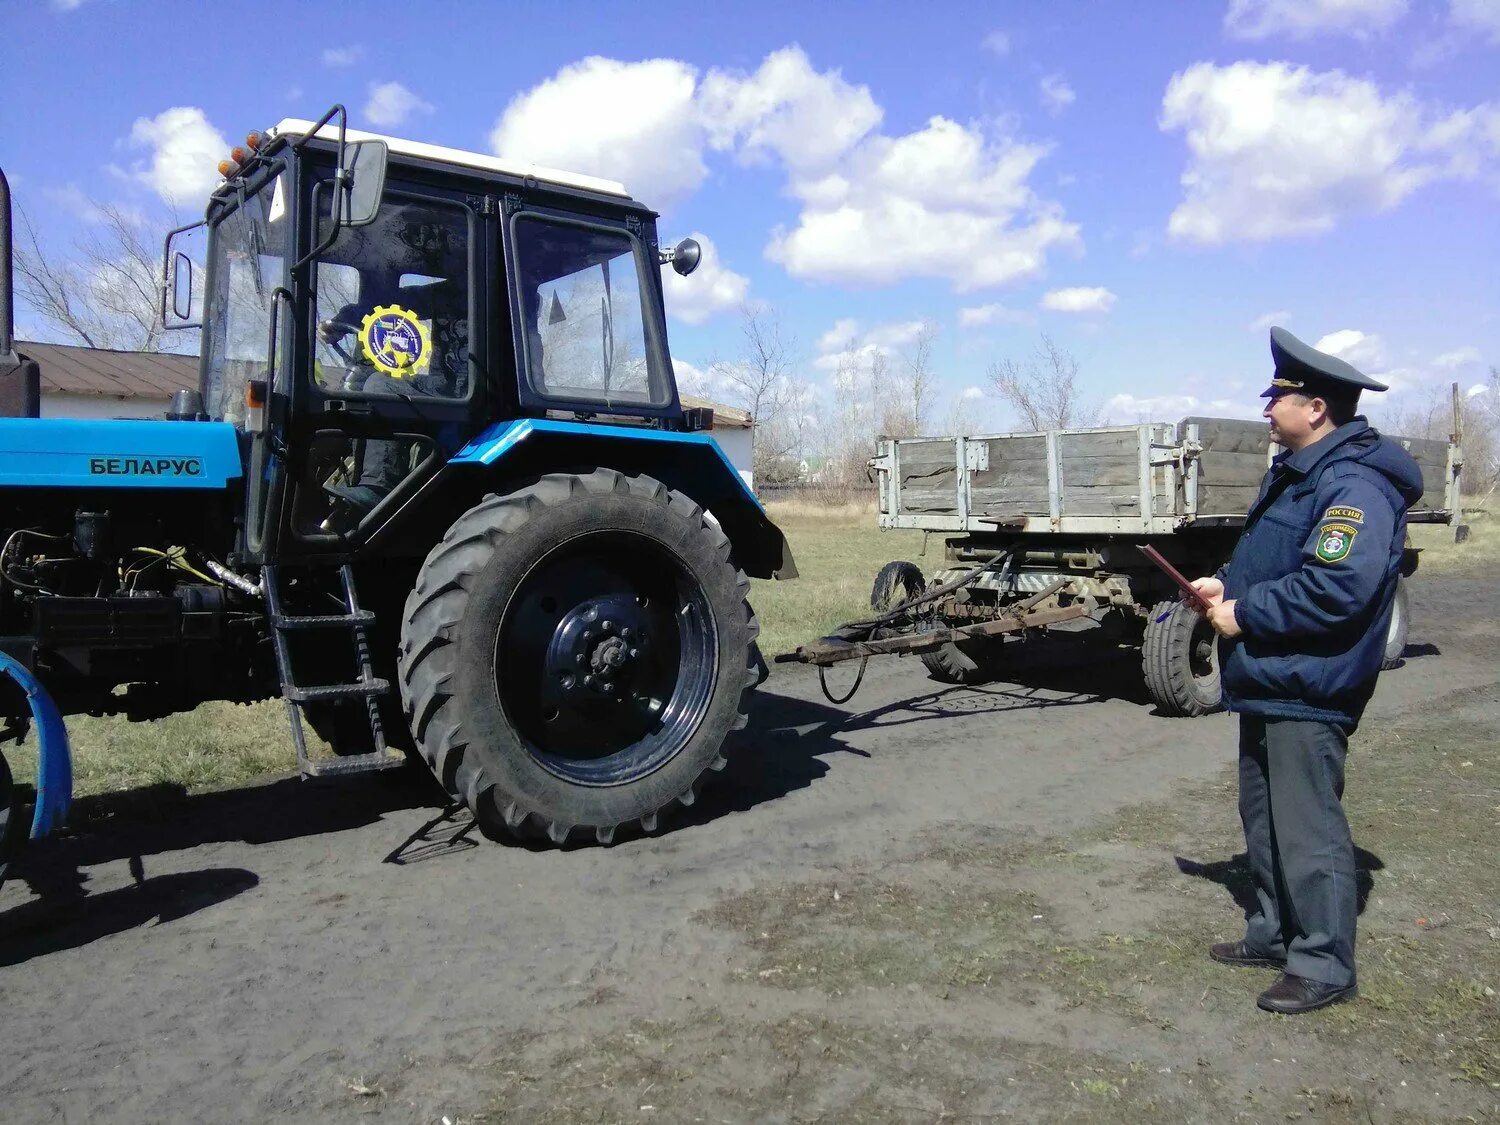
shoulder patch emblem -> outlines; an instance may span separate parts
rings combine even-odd
[[[1357,528],[1345,523],[1329,523],[1320,528],[1315,552],[1317,558],[1324,563],[1335,563],[1343,561],[1349,554],[1357,533]]]
[[[1363,523],[1363,510],[1352,507],[1335,506],[1329,508],[1324,514],[1323,519],[1338,519],[1350,521],[1357,523]]]

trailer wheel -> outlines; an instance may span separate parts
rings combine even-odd
[[[962,641],[945,643],[941,648],[919,654],[932,679],[948,684],[975,685],[988,682],[998,676],[998,649],[1005,643],[1001,640],[980,637]]]
[[[1181,601],[1163,601],[1153,607],[1145,631],[1142,649],[1143,671],[1148,692],[1164,714],[1179,717],[1196,717],[1214,712],[1222,708],[1216,637],[1206,618]]]
[[[909,561],[892,561],[883,566],[873,581],[870,599],[870,608],[878,613],[886,613],[900,603],[920,595],[927,588],[920,569]]]
[[[1399,666],[1408,640],[1410,617],[1409,593],[1405,580],[1398,578],[1396,591],[1392,606],[1392,612],[1381,666],[1381,670],[1389,670]]]
[[[446,790],[471,807],[482,826],[563,843],[576,831],[608,844],[623,825],[655,830],[660,813],[693,803],[706,778],[726,765],[726,739],[746,724],[749,696],[758,681],[757,623],[748,602],[749,579],[732,564],[729,539],[694,501],[651,478],[602,469],[578,474],[551,474],[507,495],[492,495],[459,518],[424,563],[406,605],[398,664],[405,710],[420,751]]]

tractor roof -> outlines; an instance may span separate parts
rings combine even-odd
[[[556,170],[528,162],[507,160],[501,157],[403,139],[354,129],[345,129],[345,141],[377,140],[385,142],[393,155],[406,156],[498,173],[518,178],[533,177],[540,181],[627,199],[631,198],[624,185],[619,182],[583,174]],[[271,132],[272,136],[291,134],[306,135],[315,124],[309,120],[288,118],[279,122]],[[320,139],[337,140],[337,130],[326,124],[320,132]]]

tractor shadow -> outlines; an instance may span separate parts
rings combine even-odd
[[[197,871],[145,877],[140,863],[132,860],[133,884],[95,895],[75,894],[40,897],[0,913],[0,967],[14,966],[48,954],[82,947],[94,941],[152,923],[166,924],[227,900],[258,885],[260,880],[253,872],[240,868],[210,868]]]
[[[442,808],[448,800],[425,770],[404,769],[388,773],[326,782],[281,778],[232,790],[191,793],[179,784],[165,783],[75,799],[66,831],[26,848],[8,867],[2,901],[13,901],[18,891],[11,885],[25,883],[34,898],[0,913],[0,965],[14,964],[48,952],[71,948],[151,922],[170,922],[249,890],[261,881],[256,873],[240,868],[221,868],[145,877],[144,859],[218,843],[263,844],[355,830],[377,822],[389,813],[410,808]],[[89,868],[127,859],[135,884],[99,894],[88,894]]]

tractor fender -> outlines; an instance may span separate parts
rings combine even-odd
[[[517,480],[581,465],[598,465],[651,476],[692,498],[705,509],[730,540],[737,565],[752,577],[788,579],[798,575],[788,543],[716,441],[706,433],[685,433],[619,425],[605,425],[547,419],[520,419],[490,426],[458,451],[438,476],[452,479],[454,475],[479,474],[489,491],[496,491],[495,480]]]
[[[26,694],[38,738],[38,762],[35,806],[30,836],[33,840],[41,838],[64,822],[71,804],[73,775],[70,747],[65,725],[58,707],[35,674],[18,660],[0,651],[0,671],[18,684]]]

